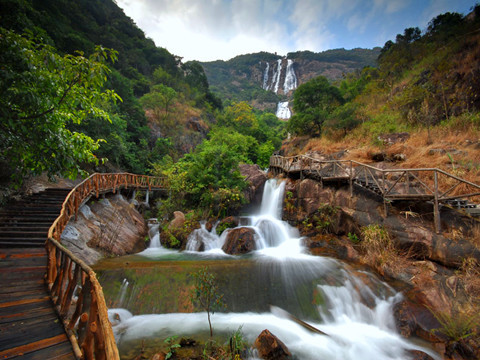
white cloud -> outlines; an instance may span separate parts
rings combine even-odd
[[[341,47],[369,47],[382,44],[387,40],[407,27],[414,26],[424,27],[432,17],[446,11],[456,11],[455,8],[467,7],[466,3],[472,0],[456,0],[455,4],[448,0],[256,0],[116,0],[118,4],[156,44],[187,60],[200,60],[205,61],[230,58],[240,54],[261,51],[275,52],[282,54],[297,50],[321,51]]]

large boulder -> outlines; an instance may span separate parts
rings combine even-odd
[[[145,220],[139,212],[121,195],[113,195],[99,201],[92,201],[80,208],[78,218],[70,221],[61,237],[62,243],[77,256],[89,265],[93,264],[105,255],[111,255],[120,256],[135,253],[145,249],[145,237],[147,236],[148,230]]]
[[[242,176],[244,176],[249,186],[244,190],[244,195],[248,203],[258,203],[261,201],[264,185],[267,179],[265,172],[257,165],[247,164],[240,164],[239,169]]]
[[[285,344],[268,330],[265,328],[255,341],[254,346],[257,350],[260,358],[266,360],[283,360],[292,359],[292,356]]]
[[[224,245],[221,249],[226,253],[231,255],[235,255],[244,254],[253,251],[256,247],[256,238],[257,236],[255,232],[252,228],[240,227],[241,228],[236,228],[229,231]]]
[[[170,223],[168,227],[169,230],[173,230],[182,228],[184,226],[185,222],[185,215],[180,211],[175,211],[173,215],[174,215],[174,218]]]

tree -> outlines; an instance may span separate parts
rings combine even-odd
[[[144,95],[140,100],[143,107],[148,109],[152,109],[159,118],[164,118],[166,119],[169,115],[170,107],[176,98],[178,93],[172,88],[163,84],[153,85],[150,92]],[[161,114],[163,111],[163,115]]]
[[[213,337],[213,330],[211,322],[210,313],[214,313],[215,310],[223,306],[225,306],[223,302],[223,294],[218,293],[218,288],[215,277],[213,274],[208,271],[208,267],[204,267],[197,272],[193,274],[195,281],[195,285],[191,297],[193,302],[198,303],[207,313],[210,332],[210,337]]]
[[[325,77],[319,76],[299,86],[294,94],[294,116],[290,119],[287,127],[290,132],[300,135],[305,134],[312,134],[321,135],[324,122],[328,119],[329,114],[337,107],[343,104],[344,101],[338,88],[331,85]]]
[[[69,125],[82,123],[85,119],[94,117],[110,121],[109,114],[102,108],[103,104],[121,99],[113,90],[103,89],[109,70],[105,61],[116,59],[116,52],[98,46],[88,59],[82,54],[60,56],[55,52],[54,48],[31,36],[21,36],[13,32],[0,28],[0,118],[0,159],[8,164],[17,185],[21,183],[23,177],[30,173],[36,175],[46,171],[49,176],[59,175],[75,178],[79,172],[83,173],[81,167],[83,163],[99,163],[93,152],[98,148],[100,140],[95,140],[80,132],[70,130]]]
[[[332,129],[338,130],[342,130],[345,137],[348,131],[352,130],[360,124],[360,122],[357,117],[356,114],[357,107],[355,103],[350,102],[338,107],[333,111],[325,125]]]

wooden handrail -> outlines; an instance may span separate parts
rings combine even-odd
[[[111,192],[115,193],[120,188],[130,188],[152,190],[166,188],[166,182],[164,178],[124,173],[114,173],[103,174],[95,173],[73,188],[64,200],[60,214],[49,229],[46,245],[48,257],[46,281],[57,312],[62,320],[77,359],[94,360],[120,360],[109,318],[102,289],[93,270],[60,243],[61,234],[72,217],[77,215],[79,207],[93,195],[97,197],[102,193]]]
[[[290,157],[275,155],[270,158],[270,167],[278,168],[287,173],[294,171],[311,171],[321,175],[320,171],[328,165],[333,165],[333,174],[329,174],[332,178],[340,177],[336,171],[337,167],[343,170],[343,178],[350,181],[350,191],[353,195],[353,181],[362,181],[367,185],[375,186],[382,197],[386,211],[386,203],[393,200],[420,198],[431,200],[434,204],[434,216],[436,233],[440,232],[440,220],[439,203],[455,199],[476,197],[480,196],[480,185],[470,182],[438,168],[400,168],[382,169],[353,160],[320,160],[304,155],[298,155]],[[441,184],[449,186],[447,190],[440,190]],[[463,184],[463,191],[457,189]],[[475,190],[466,191],[469,187]],[[415,179],[415,185],[410,181]]]

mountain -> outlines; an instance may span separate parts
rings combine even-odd
[[[349,50],[337,49],[316,53],[309,51],[301,51],[289,53],[284,57],[274,54],[263,52],[238,56],[227,61],[220,60],[201,63],[207,76],[211,90],[224,100],[246,101],[256,108],[275,112],[279,102],[284,102],[291,98],[292,92],[297,86],[311,79],[321,75],[326,77],[333,82],[341,79],[344,75],[368,66],[376,66],[376,62],[380,52],[381,48],[367,49],[358,49]]]

